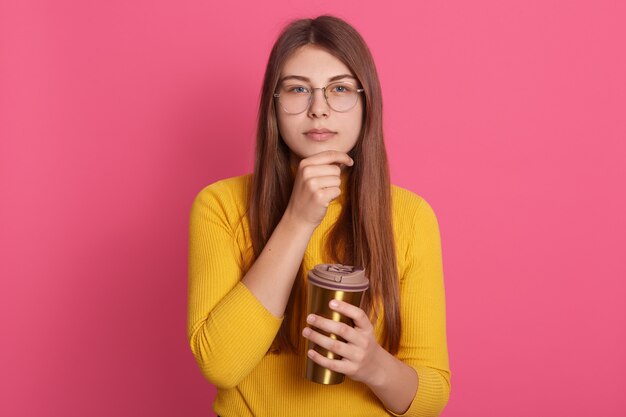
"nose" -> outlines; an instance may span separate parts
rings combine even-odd
[[[314,88],[311,92],[311,101],[308,112],[310,117],[328,117],[330,109],[326,100],[324,88]],[[318,94],[317,90],[319,90],[319,94]]]

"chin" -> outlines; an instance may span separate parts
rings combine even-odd
[[[347,154],[352,150],[350,149],[345,149],[329,143],[320,143],[315,146],[307,146],[303,148],[292,150],[292,159],[294,159],[298,162],[303,159],[307,158],[322,152],[331,150],[336,151],[343,152]]]

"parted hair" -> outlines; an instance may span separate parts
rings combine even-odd
[[[290,162],[290,151],[280,135],[276,117],[277,105],[273,96],[277,89],[282,69],[287,59],[300,47],[311,44],[323,48],[344,63],[353,73],[364,90],[363,125],[355,146],[349,153],[355,164],[349,169],[347,191],[341,213],[326,239],[326,262],[363,266],[371,283],[361,305],[373,322],[382,317],[382,346],[392,354],[398,352],[401,330],[399,282],[392,224],[391,195],[388,162],[383,136],[382,97],[377,71],[370,51],[360,34],[344,20],[325,14],[316,18],[295,20],[286,26],[274,44],[266,68],[259,104],[254,171],[249,195],[248,216],[254,256],[259,256],[285,211],[293,188],[294,179]],[[282,325],[274,341],[271,351],[277,353],[285,350],[297,352],[304,346],[300,334],[304,321],[306,297],[305,272],[301,266],[290,295]]]

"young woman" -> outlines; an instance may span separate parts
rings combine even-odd
[[[361,36],[344,21],[328,15],[294,22],[285,28],[272,49],[264,79],[260,103],[254,173],[219,181],[203,189],[194,200],[190,218],[188,335],[192,351],[204,376],[219,389],[213,409],[221,416],[436,416],[445,407],[451,390],[445,324],[445,302],[439,229],[435,213],[426,201],[410,191],[390,185],[386,153],[383,140],[381,92],[373,59]],[[360,309],[343,302],[332,303],[330,308],[354,320],[355,328],[314,315],[305,316],[306,272],[321,262],[363,266],[371,283]],[[323,366],[347,375],[344,384],[320,385],[304,379],[305,354]],[[342,360],[331,360],[305,348],[307,339],[341,356]],[[340,335],[346,342],[329,339],[317,330]]]

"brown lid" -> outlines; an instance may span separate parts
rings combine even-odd
[[[335,290],[350,291],[362,291],[367,289],[369,285],[369,281],[363,268],[338,264],[318,264],[308,274],[309,282],[315,285]]]

